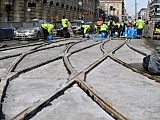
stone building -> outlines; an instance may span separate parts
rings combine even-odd
[[[121,20],[122,22],[122,16],[124,16],[124,0],[99,0],[100,4],[100,6],[105,12],[106,16],[114,16],[118,18],[120,22]]]
[[[49,22],[57,21],[61,20],[63,15],[65,15],[69,20],[70,21],[77,19],[82,19],[86,21],[90,21],[92,22],[96,20],[98,16],[97,5],[98,7],[99,1],[97,0],[0,0],[0,21],[16,21],[16,22],[29,20],[34,18],[46,20]],[[30,7],[31,6],[28,6],[29,1],[30,3],[34,3],[34,5]],[[83,4],[78,4],[81,3]]]
[[[149,15],[150,19],[155,21],[160,20],[160,0],[151,0],[150,4],[149,5],[150,11]]]
[[[147,8],[142,8],[138,13],[138,17],[140,17],[145,21],[147,21],[148,20],[147,15]]]

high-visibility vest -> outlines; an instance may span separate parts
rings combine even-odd
[[[116,24],[118,27],[119,29],[120,27],[120,23],[116,23]]]
[[[54,25],[52,24],[45,24],[47,23],[43,24],[42,23],[41,27],[47,30],[48,30],[48,31],[51,35],[52,29],[54,29]]]
[[[111,31],[112,27],[116,25],[114,21],[112,20],[111,20],[108,22],[108,26]],[[112,23],[112,24],[111,25],[111,23]]]
[[[100,27],[100,31],[107,31],[108,27],[106,24],[102,24]]]
[[[68,19],[64,18],[66,19],[63,19],[61,20],[62,24],[63,29],[65,27],[67,27]]]
[[[143,29],[145,25],[144,21],[142,19],[138,19],[140,20],[137,20],[136,25],[137,29]]]
[[[133,25],[136,25],[136,22],[138,21],[134,20],[133,23]]]
[[[85,33],[90,29],[90,25],[82,25],[82,26],[84,29],[83,33]]]
[[[94,25],[94,28],[96,32],[97,30],[97,25]]]

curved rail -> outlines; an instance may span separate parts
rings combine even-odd
[[[84,42],[81,40],[77,42],[73,42],[69,44],[64,52],[64,54],[44,62],[42,62],[38,64],[30,66],[26,68],[22,69],[18,71],[14,71],[15,68],[18,63],[19,62],[27,55],[38,51],[51,48],[56,47],[56,46],[52,46],[45,48],[37,49],[21,54],[21,58],[20,56],[15,62],[8,70],[8,74],[11,73],[13,74],[10,76],[8,76],[7,81],[9,85],[9,81],[13,79],[23,72],[25,72],[29,71],[33,69],[41,66],[59,59],[63,59],[64,64],[69,74],[69,78],[65,85],[49,96],[48,96],[42,100],[27,108],[23,111],[11,119],[14,120],[19,120],[28,119],[32,117],[38,112],[50,104],[50,102],[57,98],[64,93],[67,89],[71,87],[75,84],[78,84],[80,88],[82,88],[87,94],[89,96],[98,104],[100,105],[102,109],[103,109],[113,117],[113,118],[121,120],[129,120],[129,118],[128,117],[124,115],[115,108],[113,107],[111,103],[104,99],[91,88],[85,81],[86,75],[93,69],[109,57],[110,58],[116,62],[128,68],[149,78],[154,79],[155,79],[156,82],[159,82],[160,78],[156,77],[158,76],[149,75],[149,74],[138,69],[114,57],[113,54],[124,45],[127,44],[128,47],[137,52],[143,55],[145,55],[146,54],[142,52],[137,50],[129,45],[128,46],[127,40],[125,41],[121,44],[108,53],[106,53],[103,46],[109,40],[105,41],[101,41],[93,44],[74,51],[70,53],[69,54],[69,49],[77,43]],[[84,70],[78,73],[74,68],[70,62],[69,59],[69,57],[73,54],[89,48],[100,44],[100,48],[103,53],[104,53],[103,56],[93,63],[92,63]],[[57,45],[57,48],[58,47],[62,45],[61,43],[61,45]],[[6,88],[7,90],[7,86],[6,84]]]

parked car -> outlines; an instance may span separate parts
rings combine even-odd
[[[95,24],[91,22],[85,22],[86,25],[90,25],[91,29],[90,28],[90,32],[94,32],[94,26]]]
[[[76,34],[77,30],[78,32],[78,27],[75,21],[70,21],[72,22],[69,22],[74,34]]]
[[[82,20],[77,20],[69,22],[71,23],[71,27],[74,33],[77,34],[81,34],[82,32],[81,28],[83,23],[85,22]]]
[[[75,34],[80,33],[78,34],[82,33],[81,28],[81,27],[84,22],[83,20],[74,20],[76,21],[72,21],[68,23],[70,24],[72,29],[74,33]],[[63,31],[62,22],[61,21],[58,21],[51,23],[54,24],[56,28],[56,29],[52,31],[54,35],[55,34],[57,35],[55,36],[62,37],[63,37]]]
[[[16,39],[21,38],[25,39],[23,38],[28,39],[38,39],[43,36],[43,32],[41,26],[41,24],[46,23],[48,22],[44,20],[30,20],[32,21],[27,21],[23,22],[23,26],[19,28],[14,31],[14,38]]]
[[[55,34],[57,35],[55,36],[61,37],[65,36],[63,35],[63,31],[62,22],[61,21],[57,21],[52,23],[55,25],[56,29],[52,31],[54,35]],[[77,24],[74,22],[73,21],[71,25],[71,22],[68,23],[70,24],[73,31],[75,33],[72,26],[73,24]]]
[[[62,37],[63,37],[63,31],[62,22],[61,21],[58,21],[51,23],[56,26],[54,27],[57,28],[52,31],[54,35],[55,33],[55,36]]]

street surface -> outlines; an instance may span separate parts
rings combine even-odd
[[[143,57],[148,54],[158,46],[148,39],[136,39],[128,40],[121,38],[115,38],[111,40],[105,39],[93,39],[72,38],[68,39],[58,39],[47,42],[40,41],[36,43],[30,43],[30,45],[23,47],[16,47],[16,44],[6,41],[2,43],[15,48],[9,49],[5,47],[0,48],[0,77],[1,81],[0,86],[0,90],[2,105],[2,120],[17,120],[21,119],[44,120],[109,120],[118,119],[122,120],[126,119],[131,120],[160,120],[160,89],[160,77],[151,75],[146,71],[144,70],[142,65]]]

